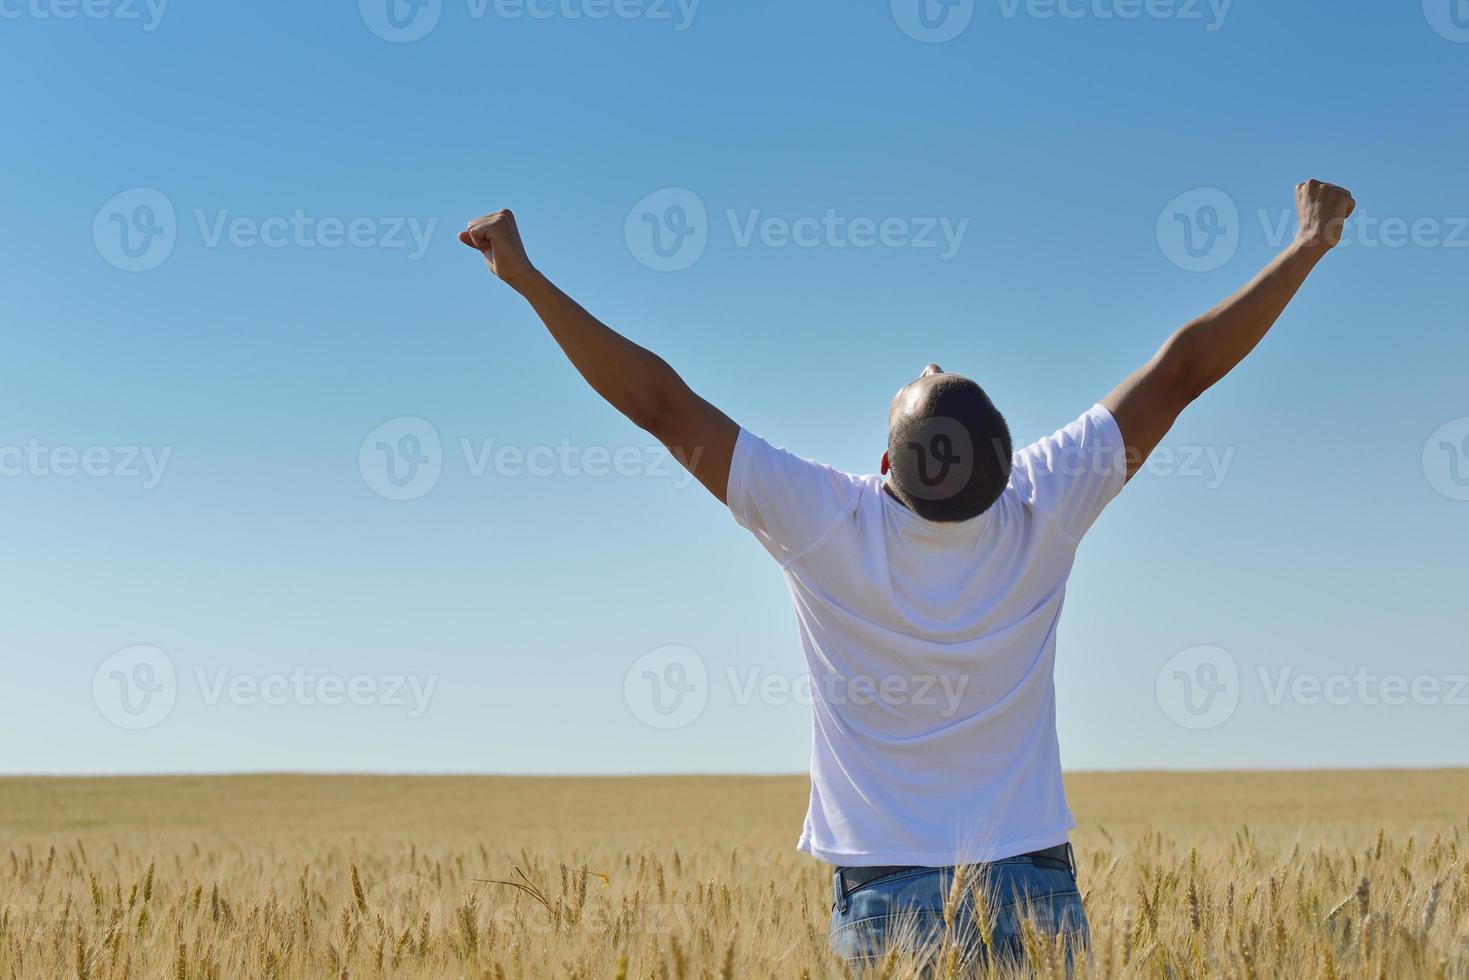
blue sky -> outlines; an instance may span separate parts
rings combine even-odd
[[[755,542],[577,379],[526,308],[453,239],[469,217],[513,206],[535,262],[598,315],[658,352],[740,423],[797,452],[859,472],[876,468],[890,394],[931,359],[982,381],[1023,439],[1043,435],[1086,410],[1178,326],[1244,282],[1280,245],[1294,183],[1313,175],[1350,186],[1361,204],[1357,224],[1254,358],[1186,414],[1153,467],[1112,504],[1082,548],[1061,628],[1058,679],[1063,757],[1070,768],[1469,765],[1469,660],[1462,615],[1469,528],[1468,152],[1469,10],[1458,0],[1379,4],[993,0],[920,10],[906,0],[821,5],[719,0],[444,0],[316,4],[15,0],[0,5],[6,153],[0,157],[5,358],[0,363],[0,642],[8,698],[0,720],[0,772],[356,770],[525,772],[802,771],[809,741],[798,643],[782,579]],[[668,729],[639,702],[642,669],[676,662],[703,672],[699,711]]]

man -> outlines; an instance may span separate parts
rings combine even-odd
[[[492,272],[526,298],[579,372],[615,408],[671,449],[778,561],[792,590],[814,695],[810,806],[799,848],[834,866],[831,942],[838,954],[858,962],[897,946],[928,954],[949,938],[967,955],[1019,956],[1022,916],[1043,934],[1083,948],[1088,934],[1067,833],[1074,825],[1063,791],[1055,722],[1053,671],[1057,624],[1078,541],[1173,425],[1180,412],[1238,364],[1263,338],[1325,253],[1337,244],[1356,202],[1340,187],[1312,180],[1297,187],[1298,237],[1238,294],[1173,334],[1155,356],[1080,418],[1048,438],[1014,453],[1006,421],[975,382],[930,364],[893,399],[880,477],[855,477],[793,456],[748,433],[690,389],[664,361],[598,322],[533,268],[508,210],[475,219],[459,239],[482,252]],[[958,930],[943,923],[950,893],[956,895]]]

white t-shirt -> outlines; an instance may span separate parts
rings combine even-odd
[[[800,849],[831,864],[940,866],[995,860],[1062,843],[1075,823],[1064,797],[1056,729],[1053,672],[1057,625],[1078,541],[1126,481],[1122,436],[1111,414],[1098,404],[1069,426],[1015,454],[1009,486],[987,513],[963,523],[935,523],[921,518],[884,491],[882,477],[849,475],[795,456],[742,429],[733,456],[727,499],[737,521],[753,533],[784,570],[797,615],[813,694],[812,789]]]

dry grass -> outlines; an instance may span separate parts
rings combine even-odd
[[[104,780],[0,779],[0,973],[0,978],[401,978],[842,977],[824,948],[831,885],[821,866],[792,850],[805,800],[805,781],[796,778],[548,779],[238,777]],[[1087,974],[1100,977],[1469,977],[1469,772],[1307,774],[1082,774],[1069,781],[1081,828],[1076,837],[1096,948]],[[886,976],[911,976],[911,965],[893,962]]]

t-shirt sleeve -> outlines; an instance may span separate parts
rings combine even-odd
[[[1075,543],[1086,533],[1108,503],[1119,493],[1126,481],[1126,454],[1121,432],[1110,411],[1099,403],[1075,421],[1052,435],[1018,451],[1013,460],[1011,487],[1035,510],[1047,518],[1060,533]]]
[[[727,496],[728,504],[736,522],[753,533],[783,567],[796,560],[818,543],[855,504],[859,490],[856,478],[826,466],[806,460],[772,446],[763,439],[743,429],[739,433],[732,460]]]

